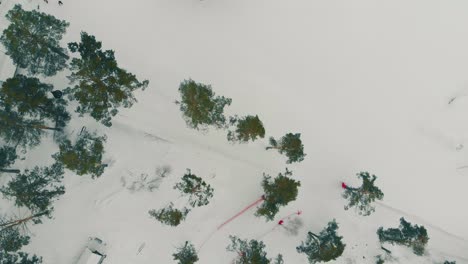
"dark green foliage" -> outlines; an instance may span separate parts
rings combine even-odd
[[[378,255],[374,258],[376,258],[376,264],[383,264],[385,263],[385,259],[380,255]]]
[[[248,116],[238,119],[237,117],[231,118],[230,123],[233,124],[237,124],[235,131],[229,131],[227,137],[229,141],[238,142],[244,143],[250,141],[248,140],[254,141],[258,138],[264,138],[265,134],[265,130],[263,124],[260,119],[256,116]]]
[[[370,176],[369,172],[361,172],[356,175],[362,179],[363,183],[359,188],[355,188],[347,187],[343,195],[344,198],[349,200],[349,204],[345,206],[345,211],[352,207],[356,207],[356,209],[360,215],[368,216],[375,211],[375,207],[371,204],[376,200],[382,200],[384,196],[383,192],[376,186],[375,187],[374,183],[377,177],[374,175]]]
[[[25,236],[20,233],[19,229],[15,227],[16,228],[0,228],[0,251],[14,252],[19,250],[25,245],[29,244],[30,237],[29,236]]]
[[[174,189],[178,189],[180,191],[184,194],[189,196],[189,204],[193,207],[198,207],[206,205],[209,203],[209,199],[213,196],[213,188],[199,177],[190,173],[192,172],[188,169],[186,174],[182,177],[182,181],[178,183],[174,186]]]
[[[283,257],[280,253],[274,261],[273,264],[284,264],[284,262]]]
[[[119,107],[129,108],[137,101],[132,92],[138,89],[145,89],[149,83],[147,80],[140,82],[134,75],[119,67],[112,50],[102,50],[102,43],[96,40],[94,36],[81,32],[81,43],[69,43],[68,45],[71,52],[80,54],[81,58],[73,58],[70,65],[72,73],[69,78],[72,84],[77,83],[74,87],[68,88],[65,91],[70,99],[77,100],[80,104],[75,111],[81,115],[88,113],[96,120],[109,127],[112,125],[111,120],[118,112]]]
[[[265,251],[265,244],[261,241],[253,240],[247,241],[249,240],[243,240],[235,236],[230,236],[231,244],[227,248],[228,251],[235,252],[237,253],[237,257],[233,263],[236,264],[268,264],[270,263],[279,264],[283,263],[282,256],[279,254],[274,263],[272,260],[267,257],[267,253]]]
[[[24,252],[14,252],[16,253],[3,251],[0,250],[0,264],[41,264],[42,262],[42,258],[35,255],[31,256]]]
[[[39,120],[48,119],[52,121],[56,121],[57,128],[63,128],[70,119],[70,116],[66,109],[67,102],[65,100],[52,97],[50,93],[53,89],[52,85],[41,83],[39,79],[28,77],[22,75],[18,75],[7,80],[2,86],[0,90],[0,99],[5,107],[13,111],[22,116],[26,115],[29,117]]]
[[[22,9],[21,5],[17,4],[7,13],[6,17],[11,23],[3,32],[0,41],[6,47],[7,53],[18,67],[27,69],[30,74],[42,74],[46,76],[50,76],[54,75],[59,71],[65,68],[68,57],[66,49],[60,47],[60,41],[70,23],[57,19],[53,16],[33,10],[31,11],[26,11]]]
[[[150,215],[160,222],[167,225],[174,226],[178,226],[181,222],[185,220],[186,217],[190,210],[186,208],[184,208],[181,210],[174,208],[172,203],[171,203],[167,206],[159,210],[150,210],[149,213]]]
[[[285,206],[290,202],[295,200],[297,196],[298,192],[298,187],[300,186],[300,182],[292,179],[287,176],[292,176],[292,172],[287,169],[286,170],[285,174],[279,173],[277,177],[272,181],[269,175],[264,174],[264,178],[262,184],[264,191],[264,201],[261,206],[257,209],[256,214],[258,216],[265,216],[267,220],[272,220],[278,212],[280,206]]]
[[[50,209],[52,202],[60,196],[65,193],[65,189],[61,184],[61,180],[63,177],[63,168],[60,164],[56,163],[49,167],[44,167],[40,168],[36,166],[33,170],[27,170],[23,173],[19,174],[10,181],[5,187],[0,188],[0,192],[8,199],[13,199],[16,206],[25,207],[29,209],[33,212],[45,211]]]
[[[317,235],[309,231],[307,236],[306,241],[302,242],[300,246],[296,247],[297,252],[306,254],[310,263],[325,262],[337,259],[338,257],[342,255],[346,245],[342,241],[342,237],[337,235],[336,231],[338,228],[338,226],[334,219],[328,223],[327,227],[324,229]]]
[[[425,247],[429,239],[427,231],[423,226],[413,225],[405,220],[404,218],[401,218],[399,228],[391,228],[384,230],[383,227],[380,227],[377,232],[379,239],[381,243],[386,242],[393,244],[403,245],[412,248],[415,254],[420,256],[424,254]]]
[[[4,147],[0,147],[0,169],[8,168],[10,166],[14,163],[17,158],[16,152],[15,148],[7,146],[2,146]]]
[[[187,241],[186,241],[184,245],[184,246],[178,248],[176,253],[173,254],[174,260],[178,260],[178,264],[191,264],[196,263],[199,259],[197,255],[196,251],[193,245]]]
[[[215,95],[210,85],[200,84],[190,79],[182,81],[179,87],[179,91],[181,96],[181,101],[176,103],[179,104],[185,120],[188,126],[195,129],[205,128],[212,125],[217,128],[221,128],[225,127],[226,121],[224,114],[224,107],[231,104],[232,100],[223,96],[220,97]]]
[[[66,168],[71,170],[80,175],[90,174],[92,178],[101,176],[104,171],[104,169],[107,165],[102,163],[102,157],[104,153],[104,143],[106,140],[106,136],[98,136],[94,133],[92,134],[85,130],[82,131],[74,145],[68,139],[64,139],[59,146],[60,151],[53,156],[56,160],[58,162],[62,163]]]
[[[446,261],[442,264],[456,264],[456,262],[454,261]]]
[[[287,163],[289,164],[295,162],[299,162],[303,161],[306,155],[304,152],[304,146],[300,138],[301,134],[299,133],[294,134],[288,133],[279,140],[278,141],[271,137],[270,140],[270,146],[265,149],[276,149],[282,154],[284,153],[288,158]]]

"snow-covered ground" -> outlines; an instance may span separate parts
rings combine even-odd
[[[333,263],[375,263],[374,256],[382,253],[375,231],[379,226],[397,227],[400,217],[427,227],[430,239],[426,256],[417,257],[407,248],[389,246],[398,258],[394,263],[440,263],[446,259],[468,264],[468,194],[468,108],[468,1],[402,0],[387,1],[247,0],[64,0],[61,7],[53,0],[47,4],[39,0],[4,0],[0,6],[2,15],[16,2],[48,12],[72,23],[63,42],[77,41],[82,30],[94,35],[102,41],[105,49],[114,49],[120,65],[141,78],[151,80],[148,89],[137,94],[139,102],[130,109],[122,110],[111,128],[105,128],[88,118],[75,118],[67,130],[73,137],[83,126],[107,135],[106,158],[111,164],[100,178],[80,177],[68,172],[65,179],[67,192],[55,205],[54,219],[30,227],[33,242],[24,249],[42,256],[46,264],[73,263],[89,236],[97,236],[108,244],[106,264],[173,263],[171,253],[186,240],[192,241],[199,249],[200,264],[230,263],[235,255],[225,250],[229,233],[244,238],[261,238],[266,244],[270,257],[282,252],[286,263],[307,263],[306,257],[297,253],[295,247],[304,239],[308,230],[320,231],[330,219],[336,218],[347,246],[343,256]],[[265,151],[267,139],[244,145],[229,145],[224,131],[200,132],[187,128],[174,101],[179,98],[177,89],[180,82],[187,78],[212,85],[215,92],[233,99],[228,114],[258,114],[265,125],[267,135],[278,137],[288,132],[301,132],[307,155],[303,162],[288,166],[302,183],[297,200],[281,210],[277,219],[301,209],[303,223],[298,235],[291,235],[280,227],[263,235],[276,226],[276,221],[268,222],[253,216],[253,209],[216,232],[218,225],[262,195],[260,184],[263,172],[275,175],[285,169],[285,158],[273,151]],[[187,168],[204,179],[216,189],[210,205],[192,210],[185,222],[175,228],[164,226],[148,216],[148,210],[160,208],[171,201],[183,204],[173,187]],[[340,182],[345,181],[351,185],[359,184],[355,174],[360,171],[368,171],[378,176],[377,184],[385,194],[384,200],[370,217],[359,216],[353,210],[345,211]],[[122,176],[128,180],[143,173],[154,174],[157,167],[168,165],[173,169],[155,192],[130,192],[122,185]],[[31,151],[19,166],[27,167],[52,161],[48,155],[57,150],[50,137],[39,147]],[[58,89],[68,86],[65,72],[50,80]],[[7,24],[2,17],[0,27]]]

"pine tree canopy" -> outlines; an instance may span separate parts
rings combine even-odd
[[[206,205],[209,203],[209,199],[213,196],[213,188],[199,177],[191,173],[191,171],[187,169],[187,173],[182,177],[182,181],[178,183],[174,186],[174,189],[178,189],[180,191],[185,195],[189,195],[189,204],[193,207],[198,207]]]
[[[236,252],[237,256],[233,263],[236,264],[269,264],[269,263],[275,264],[279,264],[283,263],[283,259],[281,255],[276,258],[275,262],[272,263],[272,260],[267,257],[267,253],[265,251],[265,244],[261,241],[253,240],[247,241],[249,240],[243,240],[235,236],[230,236],[231,244],[226,249],[231,252]]]
[[[0,41],[6,48],[6,54],[10,56],[15,64],[21,68],[27,69],[30,74],[42,74],[46,76],[52,76],[66,67],[66,64],[69,57],[66,49],[60,46],[60,41],[70,23],[57,19],[54,16],[39,12],[35,10],[29,11],[23,10],[21,5],[17,4],[7,13],[6,17],[11,23],[3,32]]]
[[[262,184],[264,192],[264,201],[261,206],[257,209],[256,214],[258,216],[265,216],[267,220],[273,220],[279,210],[279,207],[287,205],[290,202],[295,200],[297,196],[298,192],[298,187],[300,186],[300,182],[292,179],[287,176],[292,176],[292,172],[287,169],[284,174],[280,173],[278,175],[273,181],[269,175],[264,174],[264,178]]]
[[[294,133],[289,133],[284,136],[278,141],[271,137],[269,141],[270,141],[270,146],[265,149],[277,149],[280,154],[285,154],[288,158],[287,163],[289,164],[295,162],[299,162],[303,161],[306,155],[304,152],[304,146],[300,138],[301,134],[300,133],[292,134]]]
[[[250,141],[248,140],[254,141],[258,138],[264,138],[265,134],[265,130],[263,124],[257,115],[255,116],[247,116],[240,119],[236,117],[231,119],[231,123],[237,124],[235,131],[229,131],[227,137],[229,141],[235,142],[239,142],[244,143]]]
[[[30,238],[29,236],[22,235],[17,227],[7,228],[1,228],[0,226],[0,251],[13,252],[15,252],[19,250],[24,246],[29,244]],[[0,224],[4,222],[0,221]]]
[[[57,127],[63,128],[70,119],[70,116],[66,109],[67,102],[62,99],[57,99],[49,95],[53,89],[52,85],[41,83],[39,79],[20,75],[18,75],[5,81],[0,90],[0,100],[3,106],[17,113],[22,116],[24,115],[39,120],[48,119],[56,122]]]
[[[7,144],[14,146],[19,146],[23,148],[32,147],[37,146],[40,142],[41,138],[44,133],[44,129],[55,129],[46,126],[44,122],[45,121],[29,119],[15,112],[8,108],[3,108],[0,104],[0,135]]]
[[[31,170],[25,170],[25,172],[17,175],[9,182],[4,187],[0,188],[0,191],[6,198],[14,200],[15,205],[28,208],[30,211],[35,212],[50,210],[53,201],[66,192],[65,189],[61,184],[61,180],[63,177],[63,168],[61,164],[56,163],[49,167],[35,167]]]
[[[42,262],[42,258],[35,255],[31,256],[24,252],[8,252],[0,250],[0,263],[3,264],[41,264]]]
[[[172,203],[171,203],[167,206],[159,210],[154,210],[154,209],[149,211],[150,216],[154,217],[155,219],[164,224],[172,226],[178,226],[181,222],[185,220],[186,217],[190,210],[186,208],[184,208],[181,210],[174,208]]]
[[[309,263],[326,262],[337,259],[338,257],[342,255],[346,245],[342,241],[342,237],[337,235],[336,230],[339,228],[335,220],[330,221],[327,226],[317,235],[309,231],[307,235],[306,241],[302,242],[301,245],[296,248],[299,253],[303,253],[307,255]]]
[[[114,50],[101,50],[102,44],[93,37],[85,32],[81,32],[81,43],[68,43],[69,48],[72,53],[79,53],[81,57],[72,59],[70,66],[72,73],[69,77],[71,84],[78,83],[74,86],[65,90],[70,99],[79,101],[79,105],[75,111],[82,115],[88,113],[96,120],[109,127],[112,125],[111,120],[118,112],[118,107],[130,108],[136,101],[133,92],[139,89],[145,90],[149,83],[147,80],[140,82],[134,75],[119,67],[114,55]]]
[[[15,148],[7,146],[2,146],[4,147],[0,147],[0,169],[7,168],[13,164],[17,158],[16,152]]]
[[[187,241],[186,241],[184,245],[184,246],[178,248],[176,253],[173,254],[174,260],[178,260],[178,264],[192,264],[196,263],[199,259],[197,255],[196,251],[193,245]]]
[[[363,182],[359,188],[355,188],[347,187],[344,192],[343,197],[348,200],[348,205],[345,206],[345,211],[352,207],[355,207],[359,214],[362,215],[367,216],[374,212],[376,208],[371,204],[376,200],[382,200],[384,196],[383,192],[376,186],[375,187],[374,183],[377,177],[374,175],[370,176],[369,172],[361,172],[357,174],[358,178],[361,178]]]
[[[221,128],[225,127],[226,121],[224,114],[224,107],[230,105],[232,101],[230,98],[216,96],[210,85],[206,85],[199,83],[197,83],[191,79],[182,81],[179,87],[179,91],[181,96],[181,101],[176,103],[180,104],[180,109],[188,126],[195,129],[204,129],[208,126],[213,126],[217,128]]]
[[[61,163],[68,169],[73,171],[79,175],[91,174],[92,178],[101,176],[107,164],[102,164],[102,159],[104,152],[104,144],[106,140],[106,136],[98,136],[85,130],[78,136],[74,146],[69,139],[64,139],[59,145],[60,152],[53,156],[56,160],[56,161]]]
[[[401,218],[399,228],[391,228],[384,230],[383,227],[380,227],[377,232],[379,239],[381,243],[386,242],[393,244],[405,245],[412,248],[414,253],[417,255],[424,255],[425,247],[429,239],[427,231],[423,226],[413,225],[405,220],[404,218]]]

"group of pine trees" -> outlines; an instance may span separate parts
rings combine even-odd
[[[211,126],[220,129],[228,129],[227,138],[229,142],[245,143],[265,137],[265,129],[263,123],[257,115],[251,115],[240,117],[236,115],[228,118],[224,115],[224,108],[232,103],[232,99],[221,96],[216,96],[211,86],[195,82],[192,78],[181,82],[179,87],[180,101],[176,101],[188,126],[194,129],[201,130],[205,130]],[[304,152],[304,147],[300,138],[300,133],[289,133],[277,140],[272,137],[270,139],[270,146],[265,149],[276,149],[279,153],[287,156],[287,163],[301,162],[306,155]]]
[[[22,73],[11,77],[0,85],[0,173],[8,173],[12,179],[0,188],[0,193],[19,207],[26,209],[31,215],[22,219],[16,219],[9,217],[0,217],[0,263],[13,264],[29,264],[42,263],[41,257],[31,256],[19,250],[31,240],[24,232],[26,223],[36,224],[41,222],[43,217],[52,217],[53,202],[66,192],[62,182],[65,168],[79,175],[89,175],[94,178],[102,175],[106,166],[102,161],[106,137],[89,132],[85,128],[74,138],[70,138],[65,129],[72,116],[67,108],[70,100],[77,101],[75,112],[81,115],[88,114],[97,121],[108,127],[112,125],[111,121],[121,107],[128,108],[136,102],[133,92],[148,87],[148,80],[139,81],[135,75],[119,67],[112,50],[103,50],[101,41],[83,31],[80,42],[69,43],[67,48],[59,45],[70,23],[38,11],[24,9],[18,3],[5,15],[10,24],[2,33],[0,40],[9,56]],[[58,152],[52,155],[55,161],[52,165],[44,167],[37,166],[22,171],[14,166],[17,159],[23,159],[28,150],[39,145],[47,131],[54,131],[54,137],[59,147]],[[60,90],[54,89],[53,85],[42,82],[37,76],[51,77],[66,69],[70,70],[70,87]],[[70,59],[69,52],[78,55]]]

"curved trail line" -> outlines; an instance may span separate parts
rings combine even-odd
[[[301,212],[303,211],[299,210],[295,212],[285,216],[279,219],[279,220],[276,225],[272,228],[263,233],[255,238],[256,240],[261,239],[268,235],[270,233],[277,229],[280,225],[281,227],[285,221],[285,220],[289,220],[292,216],[297,215],[299,216],[303,213]]]
[[[199,252],[206,243],[211,239],[213,235],[223,227],[241,215],[247,211],[261,202],[264,201],[264,197],[262,195],[262,197],[252,203],[227,220],[221,224],[207,236],[208,237],[204,239],[198,249],[197,252]]]

